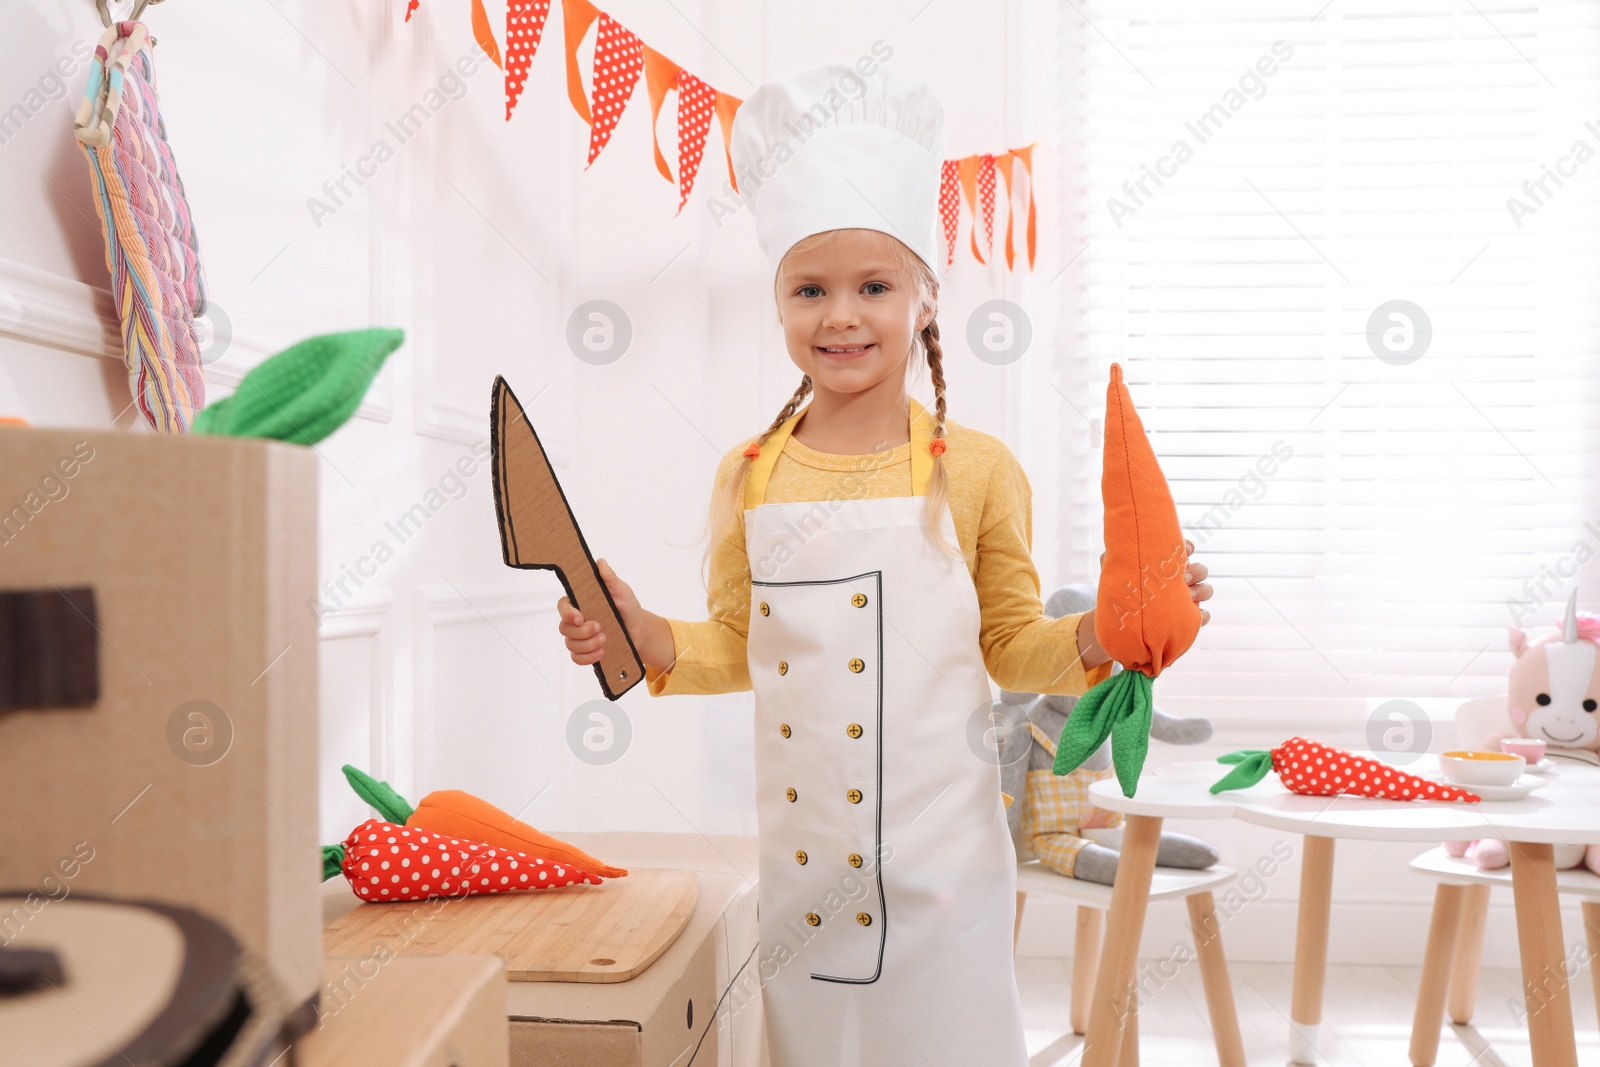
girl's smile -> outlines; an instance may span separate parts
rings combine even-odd
[[[830,359],[843,362],[858,358],[866,354],[875,346],[871,343],[846,346],[818,347],[818,351]]]

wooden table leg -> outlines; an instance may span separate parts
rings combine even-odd
[[[1455,960],[1452,970],[1448,1000],[1448,1015],[1456,1025],[1466,1025],[1474,1015],[1491,888],[1488,884],[1474,884],[1467,887],[1456,945]]]
[[[1126,819],[1120,857],[1107,923],[1106,934],[1080,1067],[1116,1067],[1123,1043],[1125,1026],[1136,1003],[1135,971],[1163,818],[1152,816],[1131,815]]]
[[[1122,1045],[1116,1067],[1139,1067],[1139,1045],[1137,999],[1136,995],[1129,1003],[1127,1020],[1124,1028]]]
[[[1070,1019],[1073,1032],[1081,1036],[1087,1033],[1088,1023],[1094,996],[1096,976],[1101,952],[1102,930],[1102,912],[1096,908],[1080,905],[1077,909],[1077,918],[1074,951]]]
[[[1454,959],[1458,946],[1466,887],[1440,882],[1437,887],[1415,1009],[1410,1045],[1410,1063],[1415,1067],[1432,1067],[1437,1058],[1446,1000]]]
[[[1577,1067],[1576,1044],[1571,1003],[1566,975],[1553,849],[1551,844],[1509,842],[1519,944],[1532,1060],[1536,1067]]]
[[[1321,1021],[1324,985],[1326,971],[1334,850],[1334,838],[1306,835],[1303,840],[1302,870],[1292,992],[1290,1040],[1290,1059],[1297,1064],[1315,1064],[1317,1056],[1315,1046]]]
[[[1188,895],[1186,902],[1214,1038],[1221,1067],[1245,1067],[1246,1061],[1231,982],[1227,966],[1212,892],[1206,891]]]
[[[1584,902],[1581,906],[1587,942],[1590,953],[1590,963],[1593,992],[1596,1003],[1597,1018],[1600,1018],[1600,903]]]
[[[1020,890],[1016,892],[1016,907],[1014,923],[1014,933],[1013,942],[1014,956],[1017,947],[1023,915],[1024,906],[1027,894]]]

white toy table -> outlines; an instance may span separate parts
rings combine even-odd
[[[1294,968],[1290,1042],[1291,1058],[1298,1063],[1316,1063],[1315,1044],[1320,1023],[1327,953],[1334,839],[1346,838],[1427,843],[1495,837],[1509,842],[1518,934],[1533,1062],[1538,1067],[1578,1067],[1573,1018],[1563,959],[1553,845],[1600,842],[1600,769],[1564,761],[1546,786],[1517,801],[1467,803],[1394,801],[1352,797],[1313,797],[1288,792],[1273,773],[1252,788],[1213,795],[1207,790],[1231,769],[1215,762],[1190,762],[1146,773],[1130,799],[1112,778],[1092,784],[1088,793],[1094,805],[1128,815],[1096,987],[1103,991],[1090,1016],[1082,1067],[1115,1067],[1125,1018],[1162,822],[1165,817],[1234,819],[1304,835],[1302,878]],[[1425,754],[1400,769],[1428,777],[1438,772],[1437,757]]]

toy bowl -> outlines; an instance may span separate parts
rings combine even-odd
[[[1441,754],[1439,759],[1441,771],[1448,780],[1458,785],[1469,786],[1510,786],[1521,777],[1527,762],[1523,756],[1506,753],[1481,751],[1451,751]]]

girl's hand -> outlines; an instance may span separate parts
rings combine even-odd
[[[604,559],[597,559],[596,564],[621,621],[633,639],[635,647],[646,666],[659,670],[667,670],[675,659],[670,627],[662,620],[643,609],[629,585],[617,577]],[[559,629],[573,662],[580,665],[594,664],[602,657],[605,640],[598,622],[588,619],[563,595],[558,601]]]
[[[1202,583],[1210,571],[1205,564],[1194,562],[1192,558],[1194,547],[1193,542],[1185,539],[1186,552],[1191,554],[1185,577],[1190,590],[1191,599],[1197,602],[1210,599],[1214,591],[1212,585]],[[1211,616],[1210,612],[1201,608],[1202,626],[1207,623]]]

